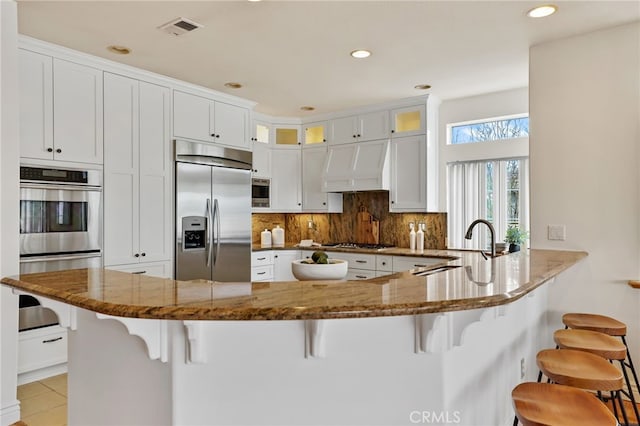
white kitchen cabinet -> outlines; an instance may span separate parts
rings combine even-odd
[[[273,251],[269,250],[261,250],[263,251],[252,252],[251,259],[251,264],[252,268],[251,273],[251,281],[274,281],[274,264]]]
[[[17,372],[22,375],[41,369],[48,368],[56,365],[65,364],[67,361],[67,330],[59,325],[46,327],[25,331],[18,333],[18,359]],[[49,376],[46,374],[41,377],[36,377],[33,379],[37,380]]]
[[[269,144],[271,140],[271,124],[265,121],[253,119],[252,122],[252,136],[251,140],[254,142],[254,146],[258,144]]]
[[[322,177],[326,158],[328,151],[326,146],[320,146],[302,150],[302,177],[303,211],[316,212],[321,212],[342,213],[343,209],[343,200],[342,193],[328,193],[323,191],[323,181]]]
[[[102,164],[103,158],[103,94],[102,71],[89,67],[24,50],[19,50],[20,81],[20,149],[21,157],[28,158]]]
[[[376,271],[378,272],[382,272],[391,273],[393,270],[393,256],[385,255],[376,255]]]
[[[328,134],[328,121],[319,121],[321,122],[308,123],[303,125],[304,133],[304,140],[303,147],[313,147],[325,144],[329,141],[327,140]]]
[[[354,116],[343,117],[331,120],[329,123],[329,144],[342,144],[354,142],[360,142],[381,139],[386,139],[390,137],[389,114],[389,110],[372,112]]]
[[[274,268],[274,281],[298,281],[293,275],[291,265],[292,261],[301,258],[301,252],[298,250],[273,250]]]
[[[425,114],[426,108],[425,104],[393,109],[391,111],[391,131],[392,137],[401,137],[425,134],[426,132],[426,121]]]
[[[105,269],[117,270],[118,271],[151,276],[161,278],[173,278],[173,261],[166,261],[164,262],[156,262],[122,265],[118,265],[106,266]]]
[[[219,144],[241,149],[249,149],[248,124],[248,112],[246,108],[175,90],[173,111],[174,131],[174,136]]]
[[[294,124],[274,124],[273,127],[274,139],[274,143],[273,147],[277,148],[294,149],[299,149],[301,144],[301,126]]]
[[[369,142],[347,144],[329,147],[327,159],[323,171],[324,191],[331,192],[369,190],[390,190],[389,149],[389,140],[378,140]]]
[[[389,207],[391,212],[398,212],[427,211],[427,178],[426,174],[427,154],[426,135],[392,138],[391,145],[391,185],[389,195]]]
[[[20,49],[19,54],[19,84],[20,106],[19,110],[20,124],[20,157],[46,159],[52,159],[54,155],[53,144],[53,61],[52,57]]]
[[[355,269],[349,268],[347,273],[346,280],[365,280],[374,278],[378,275],[375,270],[371,270]]]
[[[168,117],[170,105],[170,92],[167,88],[117,75],[105,73],[105,156],[104,179],[104,263],[107,266],[172,260],[172,170]]]
[[[271,194],[271,210],[275,212],[300,212],[302,208],[301,156],[301,150],[283,150],[273,149],[271,152],[271,185],[270,190]]]
[[[271,150],[270,146],[264,143],[254,142],[252,152],[253,153],[252,160],[252,174],[254,177],[269,178],[271,177]]]

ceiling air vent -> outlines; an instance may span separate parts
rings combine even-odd
[[[172,35],[179,36],[204,26],[200,24],[186,18],[179,17],[157,28],[167,33]]]

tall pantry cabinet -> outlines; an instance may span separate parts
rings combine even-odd
[[[104,77],[104,207],[104,265],[115,269],[130,270],[132,266],[152,262],[163,262],[164,276],[171,276],[172,243],[171,158],[169,119],[170,115],[170,92],[168,88],[105,72]],[[155,271],[158,264],[151,264]]]

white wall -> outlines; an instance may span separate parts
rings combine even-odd
[[[18,181],[19,154],[18,141],[18,104],[17,39],[17,8],[14,0],[1,0],[0,5],[0,176],[0,258],[0,276],[16,275],[19,271],[18,254],[19,250],[18,245],[19,202]],[[18,421],[20,417],[19,404],[16,398],[17,364],[17,297],[3,286],[0,290],[0,315],[2,322],[0,329],[0,425],[4,426]]]
[[[446,162],[472,160],[480,151],[484,155],[493,158],[510,158],[528,155],[528,145],[524,143],[513,144],[506,146],[499,142],[488,142],[480,144],[472,144],[447,146],[447,124],[503,116],[528,113],[528,88],[516,89],[457,99],[443,101],[440,106],[439,117],[439,202],[442,211],[446,210]]]
[[[640,278],[640,127],[640,22],[534,46],[530,50],[530,171],[531,181],[531,245],[535,248],[586,250],[590,255],[572,274],[572,278],[557,282],[551,295],[552,305],[559,314],[569,311],[583,311],[611,315],[627,324],[630,345],[636,365],[640,365],[640,291],[628,287],[627,280]],[[550,224],[566,224],[566,241],[548,241],[546,228]]]

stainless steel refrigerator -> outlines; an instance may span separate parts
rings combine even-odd
[[[175,279],[180,280],[204,279],[228,282],[251,281],[251,181],[252,153],[208,144],[176,140],[174,144],[175,151],[175,216],[176,220]]]

